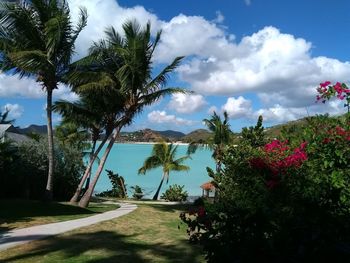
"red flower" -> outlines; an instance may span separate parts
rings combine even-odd
[[[198,209],[198,213],[197,211],[199,217],[200,217],[204,216],[206,212],[205,211],[204,207],[199,207]]]
[[[332,83],[329,81],[325,81],[324,83],[320,83],[320,87],[324,88],[330,85]]]
[[[325,138],[323,141],[324,144],[327,144],[332,141],[331,140],[330,138]]]
[[[272,179],[268,181],[267,180],[266,184],[268,188],[269,190],[270,188],[270,190],[274,188],[278,185],[278,181],[274,179]]]
[[[337,126],[336,129],[336,133],[341,136],[347,135],[346,134],[345,128],[344,130],[342,127]]]

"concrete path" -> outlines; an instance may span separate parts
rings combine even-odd
[[[45,238],[51,236],[56,235],[75,229],[87,226],[101,222],[113,219],[127,214],[133,211],[138,207],[134,204],[124,203],[118,203],[121,207],[115,210],[88,217],[72,220],[61,222],[42,225],[35,226],[21,229],[17,229],[6,232],[0,234],[0,251],[22,244],[32,241]]]

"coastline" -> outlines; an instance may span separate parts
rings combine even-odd
[[[119,142],[121,141],[116,141],[115,144],[132,144],[149,145],[153,145],[158,143],[160,142],[149,142],[133,141],[127,141]],[[177,142],[173,142],[174,145],[181,145],[188,146],[189,144],[190,143]],[[99,140],[96,142],[100,142],[103,140]],[[169,144],[170,144],[170,142],[166,142]]]

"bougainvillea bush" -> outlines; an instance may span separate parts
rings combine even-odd
[[[336,97],[336,98],[345,102],[343,106],[347,108],[347,112],[350,113],[350,88],[344,83],[337,82],[333,84],[329,81],[325,81],[324,83],[320,83],[319,87],[317,89],[318,94],[316,98],[317,101],[322,101],[320,102],[324,103],[332,98]]]
[[[256,148],[243,141],[238,147],[230,147],[225,154],[224,167],[220,175],[215,177],[219,191],[217,202],[196,207],[188,213],[181,214],[181,219],[187,224],[191,242],[200,242],[206,254],[208,262],[347,262],[350,257],[350,135],[349,124],[345,118],[331,118],[323,116],[309,119],[307,127],[299,136],[299,141],[273,140],[261,147]]]

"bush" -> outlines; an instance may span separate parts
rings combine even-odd
[[[95,195],[99,197],[109,197],[126,198],[127,196],[127,194],[125,190],[126,185],[124,183],[124,178],[118,174],[115,174],[113,171],[109,170],[106,169],[107,173],[108,176],[112,185],[112,190],[108,190]]]
[[[170,186],[169,187],[163,194],[162,193],[161,199],[164,199],[168,201],[186,201],[188,195],[187,191],[183,191],[184,185],[182,186],[175,184]]]
[[[47,154],[47,140],[45,137],[37,141],[31,141],[23,143],[19,146],[15,145],[11,145],[11,147],[4,147],[0,152],[10,150],[12,154],[7,154],[6,163],[6,170],[0,172],[1,187],[0,196],[8,198],[22,198],[41,199],[44,193],[47,180],[48,159]],[[56,200],[67,200],[74,193],[80,177],[84,169],[82,154],[79,150],[56,142],[54,151],[55,163],[54,186],[53,194]]]
[[[191,241],[198,242],[203,246],[208,262],[347,262],[350,255],[350,136],[349,123],[344,119],[333,119],[326,117],[317,117],[309,120],[306,130],[292,144],[287,141],[272,141],[263,147],[255,148],[244,142],[238,147],[230,147],[225,154],[223,170],[220,175],[215,177],[219,191],[217,201],[214,205],[205,204],[187,213],[181,214],[181,218],[188,226]]]
[[[140,186],[136,185],[134,186],[132,186],[131,189],[133,189],[134,193],[133,191],[133,197],[134,199],[138,199],[138,200],[142,198],[144,195],[143,190]]]

